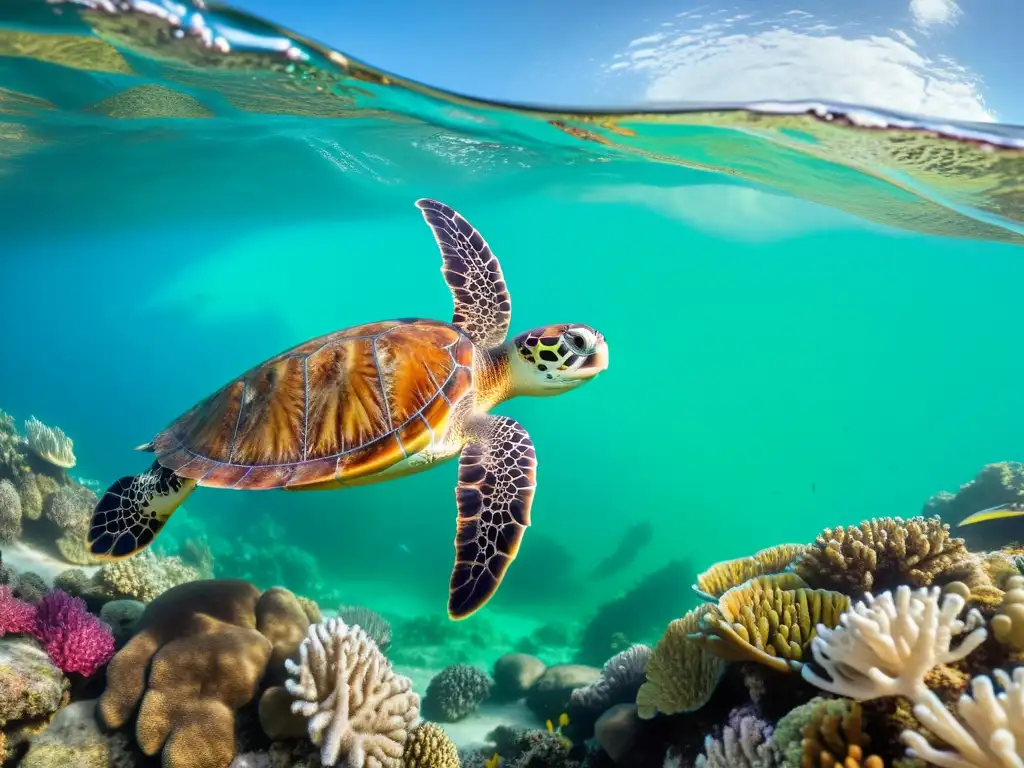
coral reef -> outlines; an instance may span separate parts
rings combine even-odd
[[[645,671],[653,651],[649,646],[637,644],[617,654],[608,660],[602,669],[599,679],[587,685],[572,691],[569,701],[570,708],[602,712],[617,704],[635,702],[638,691],[646,679]]]
[[[128,598],[149,603],[171,588],[185,583],[200,580],[200,573],[183,563],[177,556],[161,557],[149,549],[129,558],[104,564],[97,573],[94,582],[102,586],[107,595],[116,598]]]
[[[114,657],[107,668],[107,687],[99,699],[98,714],[105,727],[119,730],[138,712],[136,740],[145,755],[163,754],[164,768],[225,768],[235,755],[235,712],[254,699],[272,652],[272,643],[257,630],[256,605],[261,593],[247,582],[224,580],[185,583],[167,590],[147,606],[139,622],[138,632]]]
[[[15,541],[22,536],[22,521],[23,513],[21,499],[13,483],[7,479],[2,479],[0,483],[0,543],[7,543]]]
[[[814,659],[829,675],[828,680],[806,665],[801,669],[804,679],[825,691],[860,701],[886,696],[903,696],[914,701],[926,690],[925,677],[935,666],[960,661],[982,644],[987,636],[980,614],[972,610],[965,621],[958,618],[965,605],[964,598],[955,594],[944,594],[939,587],[915,589],[902,585],[894,593],[886,592],[876,597],[869,594],[843,615],[836,630],[819,625],[818,634],[811,644]],[[961,640],[956,648],[951,647],[954,639]]]
[[[996,614],[990,621],[990,626],[993,634],[998,641],[1008,646],[1018,653],[1024,651],[1024,576],[1013,576],[1005,584],[1006,590]]]
[[[805,552],[806,546],[798,544],[784,544],[764,549],[751,556],[720,562],[715,564],[697,576],[693,589],[707,600],[714,601],[727,591],[742,584],[755,577],[780,573],[786,570],[798,556]]]
[[[460,768],[459,756],[455,746],[442,728],[433,723],[423,722],[411,732],[406,742],[403,756],[404,768]]]
[[[454,722],[460,720],[473,713],[481,703],[487,699],[490,694],[492,682],[484,671],[468,665],[459,664],[449,666],[433,677],[429,683],[423,703],[423,714],[430,719],[442,722]]]
[[[670,715],[699,709],[710,699],[725,671],[727,662],[708,651],[692,638],[704,616],[714,608],[709,605],[703,605],[691,611],[683,618],[670,623],[652,653],[646,668],[646,681],[641,685],[636,698],[639,717],[649,719],[660,713]]]
[[[929,518],[917,517],[905,521],[898,517],[870,519],[858,525],[824,530],[794,564],[795,571],[811,586],[839,591],[857,599],[871,590],[880,591],[902,585],[927,586],[940,574],[951,570],[968,556],[964,541],[949,536],[949,526],[936,517]]]
[[[51,464],[62,469],[69,469],[75,466],[76,460],[73,450],[73,441],[58,428],[47,426],[33,416],[24,423],[27,439],[27,445],[38,457]]]
[[[955,494],[943,491],[934,495],[924,506],[924,514],[941,516],[945,520],[959,521],[983,510],[1009,505],[1024,503],[1024,464],[1017,462],[1000,462],[985,465],[974,479],[962,485]]]
[[[805,650],[814,638],[817,625],[833,628],[849,605],[849,598],[837,592],[800,588],[787,590],[789,579],[784,577],[759,576],[724,593],[717,604],[704,613],[692,638],[709,651],[729,661],[751,660],[764,664],[784,673],[800,665]]]
[[[729,723],[723,727],[721,739],[708,735],[705,739],[705,752],[697,757],[694,768],[776,768],[776,756],[772,743],[773,727],[753,714],[741,710],[730,714]]]
[[[292,708],[294,712],[308,718],[309,737],[320,749],[320,760],[326,766],[335,766],[341,758],[349,768],[401,768],[406,742],[419,716],[419,698],[411,689],[411,681],[395,673],[372,639],[361,629],[349,627],[337,618],[311,626],[307,637],[299,647],[300,659],[298,663],[289,660],[286,665],[291,677],[286,683],[287,690],[295,699]]]

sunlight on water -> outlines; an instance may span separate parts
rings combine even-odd
[[[500,261],[513,303],[511,334],[557,322],[600,329],[610,349],[608,372],[566,398],[520,398],[496,408],[530,431],[539,464],[531,527],[493,603],[455,630],[443,621],[455,530],[455,465],[379,485],[315,494],[249,494],[207,489],[189,497],[153,548],[221,576],[245,578],[263,589],[280,584],[318,601],[331,616],[337,604],[366,604],[434,639],[395,647],[394,657],[421,691],[436,668],[457,660],[489,666],[503,651],[547,649],[549,662],[603,663],[560,636],[644,578],[637,602],[679,589],[681,610],[654,608],[646,626],[613,642],[656,641],[666,622],[696,604],[688,582],[709,564],[783,542],[812,541],[822,528],[879,516],[914,517],[941,490],[955,491],[987,464],[1018,458],[1024,418],[1005,389],[1024,376],[1024,361],[1015,349],[1024,238],[1024,128],[928,119],[830,103],[688,104],[660,112],[585,112],[473,100],[384,72],[307,38],[225,7],[157,0],[8,0],[0,9],[0,209],[3,213],[4,364],[0,405],[15,417],[6,433],[34,415],[74,438],[74,487],[106,488],[116,478],[144,471],[154,457],[131,451],[241,372],[312,337],[384,318],[451,318],[451,296],[438,273],[437,247],[413,203],[424,196],[450,203],[482,233]],[[41,510],[6,561],[27,564],[51,578],[72,563],[96,567],[86,552],[31,538],[54,534]],[[1001,546],[1020,526],[1008,519],[974,535],[979,547]]]

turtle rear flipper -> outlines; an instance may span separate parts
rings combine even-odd
[[[101,497],[93,513],[87,537],[87,544],[91,554],[101,560],[117,560],[133,555],[149,546],[174,512],[196,486],[196,481],[182,477],[155,462],[149,470],[138,475],[120,478]]]
[[[485,416],[470,423],[471,436],[461,453],[456,494],[458,509],[455,564],[450,579],[448,613],[452,620],[467,618],[486,604],[497,590],[516,555],[526,529],[530,523],[530,513],[536,485],[536,455],[530,436],[518,422],[506,416]]]

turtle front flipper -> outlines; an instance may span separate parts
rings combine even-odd
[[[115,482],[100,499],[93,513],[87,537],[87,545],[91,554],[101,560],[118,560],[134,554],[149,546],[175,511],[196,487],[196,481],[179,476],[156,461],[150,469],[140,475],[124,477]]]
[[[461,453],[456,494],[458,510],[455,563],[450,580],[448,612],[451,619],[465,619],[481,608],[496,592],[508,568],[516,556],[525,531],[529,524],[536,479],[536,455],[530,436],[518,422],[506,416],[484,416],[470,424],[470,437]]]
[[[504,343],[509,328],[511,315],[511,302],[499,262],[480,233],[463,217],[447,205],[432,199],[421,199],[416,202],[432,232],[443,257],[442,272],[453,296],[454,308],[452,324],[462,329],[476,345],[486,348],[494,347]]]

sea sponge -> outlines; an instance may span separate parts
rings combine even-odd
[[[706,612],[692,638],[713,653],[731,661],[754,661],[785,673],[799,667],[805,652],[815,635],[817,626],[836,627],[841,614],[850,606],[849,598],[838,592],[803,588],[792,590],[779,587],[775,577],[766,576],[752,579],[743,585],[729,590],[719,599],[717,606]]]
[[[136,599],[142,602],[150,602],[170,588],[199,579],[198,572],[187,566],[177,557],[163,557],[155,555],[151,550],[146,550],[132,557],[104,564],[98,571],[94,579],[111,597]]]
[[[894,588],[900,585],[927,586],[940,574],[950,571],[968,557],[963,539],[949,537],[949,526],[936,517],[928,519],[917,517],[906,521],[896,518],[874,518],[846,528],[825,529],[795,563],[794,570],[812,586],[836,590],[857,598],[870,591]]]
[[[403,759],[405,768],[461,768],[457,749],[452,741],[441,727],[431,722],[423,722],[411,732],[406,742]]]
[[[331,619],[321,624],[311,625],[307,637],[299,647],[300,661],[296,663],[289,660],[286,665],[291,678],[286,682],[287,691],[297,700],[292,704],[292,711],[307,717],[310,740],[321,748],[320,761],[326,766],[334,766],[343,758],[348,768],[401,768],[406,740],[419,717],[419,697],[412,691],[409,679],[394,673],[390,663],[363,630],[349,627],[339,619]]]
[[[797,557],[807,549],[806,545],[794,544],[784,544],[761,550],[752,556],[718,562],[697,576],[693,589],[699,594],[709,600],[717,599],[728,590],[742,584],[752,578],[763,575],[780,573],[786,570]],[[793,586],[807,586],[801,583]]]
[[[646,680],[639,689],[636,700],[639,718],[650,719],[659,713],[674,714],[700,709],[710,698],[724,673],[728,662],[709,652],[691,638],[702,619],[714,606],[702,605],[692,610],[683,618],[672,621],[655,647],[646,666]]]
[[[635,702],[637,693],[646,679],[646,667],[652,655],[652,650],[649,646],[637,644],[613,656],[604,666],[599,679],[585,686],[574,689],[570,695],[569,705],[600,714],[616,704]]]
[[[895,593],[886,592],[878,596],[869,595],[843,614],[836,630],[818,625],[818,635],[811,644],[814,661],[826,671],[830,679],[822,678],[807,664],[801,669],[804,679],[823,690],[860,701],[882,697],[900,695],[915,701],[928,691],[924,678],[935,666],[960,661],[982,644],[988,635],[976,610],[969,611],[965,622],[958,618],[965,605],[964,599],[958,594],[943,594],[939,586],[914,590],[902,585]],[[953,649],[952,641],[965,634],[958,646]]]
[[[457,664],[448,666],[432,678],[427,688],[423,705],[424,715],[431,719],[446,722],[454,722],[460,720],[473,713],[482,702],[490,695],[491,681],[485,672],[469,665]]]
[[[366,607],[355,605],[343,605],[338,608],[337,616],[349,626],[358,626],[366,632],[375,642],[381,652],[386,652],[392,643],[392,630],[389,622],[378,613]]]
[[[956,715],[949,711],[939,698],[929,691],[915,700],[914,715],[926,729],[950,746],[953,750],[941,750],[933,747],[921,733],[907,729],[900,736],[908,747],[907,756],[919,758],[941,768],[1016,768],[1024,763],[1024,667],[1017,667],[1010,676],[1004,670],[996,669],[993,673],[1003,692],[997,695],[990,677],[978,676],[971,681],[972,696],[961,696],[955,707]]]
[[[22,531],[22,506],[20,497],[14,485],[9,479],[0,480],[0,544],[15,541],[21,537]]]
[[[35,454],[45,461],[57,467],[64,469],[69,469],[75,466],[76,460],[73,450],[73,441],[58,428],[47,426],[33,416],[24,423],[27,439],[27,445]]]
[[[235,712],[254,698],[273,649],[272,643],[255,629],[259,591],[248,583],[235,580],[212,580],[182,584],[165,591],[145,608],[136,634],[114,657],[107,669],[107,688],[99,699],[98,712],[105,727],[115,729],[125,726],[137,708],[136,740],[144,753],[151,756],[163,751],[164,768],[227,768],[235,754]]]
[[[1007,590],[1004,595],[996,614],[989,622],[995,639],[1015,651],[1024,651],[1024,576],[1016,576],[1010,578],[1006,583]]]

